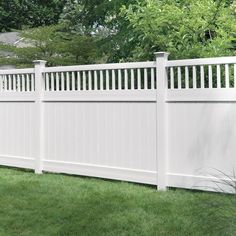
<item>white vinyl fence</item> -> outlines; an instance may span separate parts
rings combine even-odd
[[[35,68],[29,69],[0,70],[0,165],[12,166],[35,169],[36,174],[47,171],[115,179],[157,185],[159,190],[164,190],[168,187],[174,187],[216,190],[219,175],[220,181],[234,180],[223,174],[232,175],[236,159],[236,57],[213,58],[169,61],[167,53],[156,53],[156,60],[152,62],[143,62],[74,66],[46,68],[44,61],[35,61]],[[225,188],[223,182],[218,188]]]

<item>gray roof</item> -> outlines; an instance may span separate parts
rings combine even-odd
[[[20,34],[17,32],[11,32],[7,33],[0,33],[0,42],[7,44],[14,45],[16,45],[20,40],[21,42]]]

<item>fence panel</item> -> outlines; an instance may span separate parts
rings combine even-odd
[[[236,137],[236,105],[236,57],[213,58],[167,61],[168,53],[157,53],[155,62],[144,62],[75,66],[45,68],[45,61],[36,61],[34,69],[1,70],[0,76],[0,164],[4,165],[36,169],[36,174],[45,171],[49,171],[124,180],[158,185],[158,189],[164,190],[168,187],[177,187],[220,191],[215,182],[229,180],[221,171],[231,176],[235,164],[236,146],[234,141]],[[219,187],[231,192],[223,183]]]

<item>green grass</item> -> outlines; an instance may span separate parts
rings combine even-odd
[[[166,192],[159,192],[153,187],[127,183],[123,182],[107,181],[99,179],[60,175],[51,174],[37,175],[28,171],[0,168],[0,236],[17,235],[31,236],[44,235],[89,235],[93,236],[102,235],[112,236],[129,235],[147,235],[188,236],[192,235],[197,236],[216,235],[236,235],[235,220],[236,205],[234,200],[235,196],[220,194],[188,191],[184,190],[170,190]]]

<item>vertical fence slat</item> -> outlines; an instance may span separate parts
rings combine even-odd
[[[147,90],[148,88],[148,75],[146,67],[144,70],[144,90]]]
[[[25,74],[22,74],[22,91],[25,92]]]
[[[88,90],[92,90],[92,78],[91,71],[89,71],[88,74]]]
[[[236,88],[236,64],[234,64],[234,88]]]
[[[79,71],[77,73],[77,86],[79,91],[82,90],[81,83],[81,75]]]
[[[208,80],[209,84],[209,86],[208,84],[209,88],[212,88],[212,67],[210,64],[208,67],[208,76],[209,82]]]
[[[106,70],[106,90],[109,90],[110,89],[110,85],[109,80],[110,79],[109,76],[109,70]]]
[[[61,90],[64,91],[65,91],[65,77],[63,72],[59,73],[61,74]]]
[[[200,69],[200,83],[201,89],[205,88],[205,81],[204,70],[204,66],[201,66]]]
[[[47,91],[51,90],[49,88],[49,75],[50,74],[46,73],[46,91]]]
[[[51,73],[51,77],[50,75],[51,79],[50,77],[51,81],[50,80],[51,83],[51,91],[55,91],[54,82],[54,73]]]
[[[17,92],[20,92],[20,76],[21,75],[17,74]]]
[[[75,91],[75,72],[72,72],[72,91]]]
[[[2,81],[3,76],[1,74],[0,76],[0,92],[4,91],[3,90],[3,79]]]
[[[178,89],[181,89],[182,88],[181,79],[182,79],[181,76],[181,67],[178,67],[177,71],[178,70],[177,74],[178,72]]]
[[[155,73],[154,68],[151,68],[151,89],[154,90],[155,88]]]
[[[13,78],[13,91],[14,91],[18,90],[16,88],[16,75],[14,73]]]
[[[125,86],[125,88],[124,86],[125,90],[128,90],[128,72],[126,68],[124,72],[125,74],[125,84],[124,82]]]
[[[220,65],[217,65],[217,88],[221,88],[221,69]]]
[[[141,90],[141,73],[140,69],[137,70],[138,84],[138,90]]]
[[[4,75],[4,91],[7,91],[7,75]]]
[[[86,81],[86,73],[87,72],[83,71],[83,90],[87,90]]]
[[[135,89],[134,82],[134,69],[131,69],[131,90],[134,90]]]
[[[30,81],[29,74],[27,74],[26,77],[26,91],[30,91]]]
[[[121,71],[119,68],[118,73],[118,90],[121,90],[122,88],[122,78]]]
[[[60,90],[59,79],[59,73],[57,71],[56,76],[56,91],[59,91]]]
[[[98,79],[97,72],[95,69],[94,74],[94,90],[98,90]]]
[[[196,71],[196,66],[194,66],[192,67],[193,79],[193,89],[196,89],[197,88],[197,84]]]
[[[104,83],[103,72],[104,71],[100,70],[100,90],[104,90]]]
[[[174,69],[172,66],[170,69],[170,88],[173,89],[174,89]]]
[[[35,74],[31,74],[31,91],[35,91]]]
[[[188,89],[189,89],[189,70],[188,66],[185,66],[185,88]]]
[[[70,75],[68,71],[66,74],[66,91],[69,91],[70,89]]]
[[[230,87],[229,76],[229,66],[227,63],[225,66],[225,82],[226,88],[229,88]]]
[[[12,75],[9,75],[8,78],[8,87],[9,91],[12,91]]]
[[[115,70],[112,70],[112,90],[115,90],[116,88],[115,74]]]

